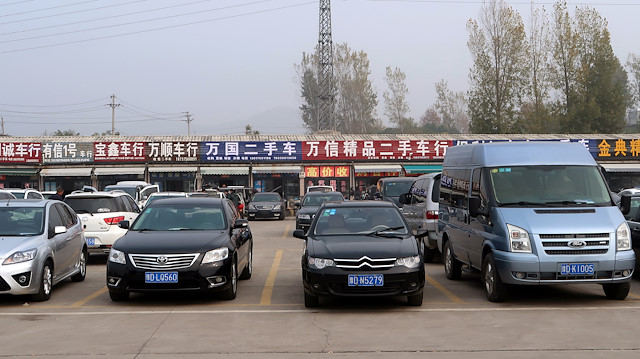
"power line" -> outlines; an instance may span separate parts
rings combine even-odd
[[[25,108],[32,107],[40,108],[53,107],[66,107],[75,106],[93,103],[100,102],[104,101],[104,99],[99,99],[97,100],[89,101],[85,102],[72,104],[58,105],[20,105],[6,104],[0,103],[0,106],[19,107],[27,107]]]
[[[19,4],[26,2],[34,1],[32,0],[22,0],[24,1],[19,1],[11,3],[1,4],[0,3],[0,7],[12,5]]]
[[[17,20],[1,23],[0,24],[1,25],[23,22],[28,21],[37,20],[59,16],[91,11],[100,10],[107,8],[109,8],[127,5],[134,3],[142,2],[146,0],[137,0],[131,1],[126,3],[116,4],[104,6],[88,9],[79,10],[63,13],[49,15],[32,18],[26,19]],[[94,1],[99,1],[97,0],[91,0]]]
[[[98,37],[88,39],[72,41],[47,45],[37,46],[26,48],[4,51],[1,53],[13,53],[37,49],[53,47],[99,40],[131,35],[163,30],[182,27],[198,24],[223,20],[257,14],[276,11],[296,7],[318,3],[315,1],[307,1],[307,2],[291,5],[275,8],[239,14],[204,20],[181,24],[156,28],[125,33]]]
[[[2,17],[8,17],[18,15],[28,14],[29,13],[40,12],[54,9],[79,5],[87,3],[99,1],[100,0],[86,0],[88,1],[84,1],[76,3],[61,5],[56,6],[52,7],[33,10],[3,15],[0,15],[0,19]]]
[[[32,111],[34,112],[26,111],[19,111],[0,109],[0,111],[8,113],[29,114],[40,114],[44,115],[59,114],[80,113],[85,112],[91,112],[103,109],[103,106],[99,106],[95,107],[66,111],[46,112]]]
[[[417,0],[366,0],[373,2],[392,2],[419,3],[425,3],[456,4],[482,4],[486,2],[486,0]],[[567,5],[574,5],[597,6],[640,6],[640,3],[599,3],[577,2],[567,2]],[[531,1],[523,1],[519,2],[509,2],[509,5],[531,5],[532,3]],[[533,1],[533,5],[554,5],[556,2],[534,2]]]

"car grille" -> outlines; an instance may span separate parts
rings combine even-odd
[[[391,295],[396,294],[400,292],[402,288],[402,281],[398,282],[385,282],[384,286],[349,286],[346,284],[330,283],[328,286],[330,291],[335,294],[350,295]]]
[[[395,264],[396,258],[372,259],[366,256],[364,256],[359,259],[334,259],[336,267],[344,269],[357,270],[383,269],[388,268],[392,268]]]
[[[193,254],[157,254],[152,255],[142,254],[130,254],[129,257],[133,265],[137,268],[153,270],[173,270],[187,268],[194,264],[195,260],[199,257],[199,253]]]
[[[589,233],[587,234],[540,234],[540,238],[546,254],[551,255],[577,255],[600,254],[608,253],[610,241],[610,233]],[[571,245],[577,242],[581,242],[579,246],[575,247]]]
[[[270,210],[274,208],[274,206],[270,205],[266,205],[262,206],[256,206],[257,209],[264,210]]]
[[[0,291],[7,291],[11,289],[8,283],[1,277],[0,278]]]

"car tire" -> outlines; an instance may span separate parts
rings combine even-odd
[[[407,297],[408,301],[407,304],[410,306],[421,306],[423,302],[423,292],[420,293],[415,295],[411,295]]]
[[[279,217],[278,219],[280,220],[284,220],[285,216],[284,212],[282,212]]]
[[[42,273],[41,271],[39,290],[36,294],[32,296],[32,300],[39,302],[46,301],[50,299],[53,285],[53,277],[52,262],[48,259],[43,266]]]
[[[622,282],[624,283],[619,283],[603,284],[602,286],[606,296],[608,299],[617,300],[624,300],[628,296],[630,289],[630,282]]]
[[[84,248],[81,252],[78,264],[79,268],[79,272],[71,277],[72,282],[81,282],[85,280],[86,275],[88,252],[86,248]]]
[[[507,287],[502,281],[498,270],[496,266],[494,257],[492,253],[488,253],[484,258],[482,265],[481,279],[487,299],[492,302],[502,302],[506,300],[507,294]]]
[[[447,241],[445,245],[443,258],[446,277],[451,280],[457,280],[461,278],[462,267],[462,263],[456,259],[454,257],[452,252],[451,247],[450,241]]]
[[[110,298],[113,302],[118,302],[127,301],[129,298],[130,293],[126,291],[125,292],[121,292],[109,290],[109,294]]]
[[[436,249],[429,248],[425,247],[424,250],[424,261],[425,263],[429,263],[433,262],[436,253]]]
[[[252,221],[254,218],[250,216],[247,216],[247,220],[250,221]]]
[[[223,291],[221,297],[225,300],[232,300],[236,298],[237,292],[237,263],[235,259],[234,259],[231,266],[230,275],[231,285],[227,290]]]
[[[304,303],[306,308],[311,308],[318,307],[319,305],[319,297],[311,294],[308,294],[305,290],[304,295]]]
[[[246,266],[241,274],[240,273],[239,279],[243,280],[247,280],[251,278],[252,274],[252,247],[250,247],[248,255],[248,261]]]

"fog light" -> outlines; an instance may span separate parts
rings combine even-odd
[[[30,272],[26,272],[18,274],[12,276],[17,283],[22,286],[28,286],[30,282],[30,278],[31,274]]]
[[[315,283],[317,284],[313,284],[313,289],[315,290],[319,290],[321,286],[319,285],[321,284]]]
[[[211,276],[213,277],[208,277],[206,278],[210,284],[209,287],[216,287],[222,285],[226,283],[226,278],[223,276]]]
[[[418,284],[414,282],[410,282],[412,283],[409,283],[409,287],[411,288],[415,288],[419,285]]]
[[[523,279],[526,275],[525,273],[521,272],[516,272],[515,275],[516,278],[519,279]]]
[[[117,286],[120,284],[121,278],[117,277],[113,277],[109,276],[107,279],[107,283],[111,286]]]
[[[631,271],[629,270],[623,270],[622,274],[623,274],[624,277],[630,276],[631,275]]]

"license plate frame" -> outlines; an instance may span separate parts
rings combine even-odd
[[[595,263],[560,263],[560,275],[564,276],[583,275],[595,275]]]
[[[173,284],[178,283],[178,271],[170,271],[168,272],[145,272],[145,283],[150,284]]]
[[[355,275],[353,274],[348,276],[347,282],[349,287],[379,287],[384,286],[384,274],[359,274]]]

